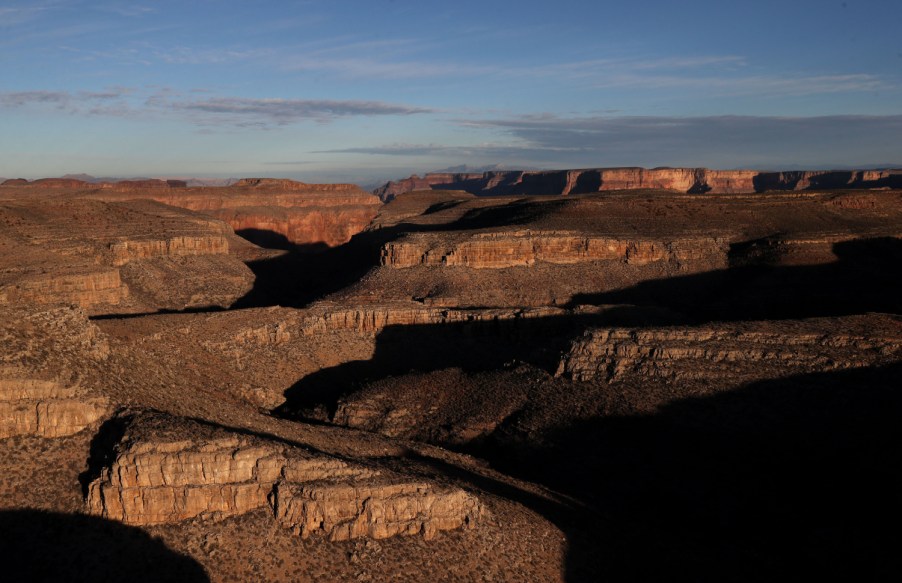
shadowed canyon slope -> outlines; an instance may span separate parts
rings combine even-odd
[[[822,175],[779,177],[787,192],[745,193],[762,175],[717,175],[711,171],[626,169],[504,178],[500,172],[491,197],[438,188],[399,193],[387,204],[354,188],[252,178],[224,188],[191,188],[157,181],[93,185],[66,178],[0,186],[0,536],[0,543],[25,559],[12,564],[18,579],[59,577],[59,568],[34,564],[36,556],[58,557],[77,581],[118,569],[137,581],[150,572],[172,580],[499,581],[771,580],[802,570],[809,576],[894,581],[900,573],[895,539],[885,536],[902,517],[891,503],[902,484],[902,391],[902,191],[882,188],[896,175],[860,175],[845,183],[873,189],[833,190]],[[116,554],[101,567],[79,555],[93,543]],[[592,172],[618,192],[583,194],[593,183]],[[67,540],[72,528],[84,534],[83,544]]]
[[[418,190],[461,190],[479,195],[531,195],[554,194],[564,195],[627,190],[668,190],[686,193],[705,193],[720,194],[794,190],[812,190],[885,187],[902,188],[902,171],[894,170],[810,171],[771,172],[751,170],[712,170],[704,168],[598,168],[590,169],[536,171],[491,171],[480,173],[427,173],[421,178],[415,174],[410,178],[389,182],[374,191],[381,199],[387,201],[402,193]]]

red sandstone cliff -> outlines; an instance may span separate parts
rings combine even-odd
[[[731,194],[786,190],[810,190],[883,187],[902,188],[902,171],[892,170],[762,172],[751,170],[711,170],[703,168],[663,168],[647,169],[637,168],[606,168],[550,171],[493,171],[476,174],[433,173],[420,178],[416,175],[394,182],[390,182],[373,192],[385,202],[400,194],[415,190],[461,190],[480,195],[581,194],[617,190],[660,189],[691,193]]]

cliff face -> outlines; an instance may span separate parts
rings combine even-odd
[[[250,290],[254,274],[231,252],[231,241],[244,243],[222,222],[148,201],[131,201],[112,203],[84,199],[24,197],[11,202],[0,203],[0,218],[5,226],[0,233],[0,305],[35,305],[74,304],[96,314],[124,313],[216,305],[228,306]]]
[[[31,196],[38,191],[54,196],[74,196],[112,202],[140,199],[148,199],[168,205],[199,212],[226,222],[236,231],[245,231],[251,239],[262,237],[284,237],[287,243],[337,245],[347,242],[353,235],[364,229],[376,214],[381,203],[378,198],[352,184],[309,184],[283,179],[252,178],[243,179],[228,187],[187,187],[183,181],[146,180],[111,183],[90,183],[72,179],[44,179],[33,181],[5,181],[0,196]]]
[[[460,190],[480,195],[563,195],[622,190],[659,189],[688,193],[733,194],[788,190],[822,190],[860,188],[902,187],[902,171],[890,170],[767,172],[748,170],[713,170],[702,168],[602,168],[592,169],[550,171],[495,171],[478,174],[459,174],[443,173],[427,174],[422,178],[415,175],[410,178],[388,183],[373,192],[386,202],[401,194],[415,190]]]
[[[844,332],[825,333],[825,325],[817,320],[780,324],[725,324],[691,328],[650,328],[642,329],[608,328],[590,330],[573,344],[560,363],[558,374],[580,381],[615,381],[627,378],[659,378],[674,381],[701,380],[720,383],[739,384],[761,379],[809,372],[871,366],[895,361],[902,352],[902,336],[876,317],[863,316],[846,320]]]
[[[726,244],[714,238],[688,238],[681,240],[628,239],[605,237],[582,236],[577,233],[530,231],[500,233],[476,234],[463,241],[449,245],[437,245],[435,238],[428,235],[410,235],[401,241],[387,244],[382,251],[381,265],[399,268],[412,267],[417,265],[500,269],[531,265],[537,262],[568,264],[596,261],[618,261],[626,264],[639,265],[660,261],[679,263],[716,256],[725,262]]]
[[[144,413],[118,421],[127,426],[114,451],[115,457],[90,484],[86,502],[90,513],[137,526],[176,523],[196,517],[223,518],[266,508],[280,525],[305,538],[316,533],[337,542],[365,536],[373,538],[421,534],[430,539],[439,531],[465,527],[474,528],[482,507],[475,497],[459,489],[406,480],[320,454],[315,456],[301,449],[153,414]]]

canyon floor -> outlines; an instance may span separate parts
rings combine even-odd
[[[887,188],[734,193],[619,190],[595,194],[478,196],[454,189],[399,192],[386,204],[354,187],[251,180],[224,188],[181,188],[151,183],[100,187],[72,180],[0,185],[0,548],[10,581],[751,581],[814,578],[897,581],[901,573],[898,500],[902,478],[902,191]]]

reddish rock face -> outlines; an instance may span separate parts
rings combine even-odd
[[[149,199],[165,204],[199,212],[225,221],[236,231],[252,230],[258,235],[283,237],[291,244],[304,245],[311,244],[340,245],[365,228],[376,214],[380,206],[380,199],[351,184],[312,185],[289,180],[255,178],[241,180],[231,187],[208,187],[186,188],[184,181],[145,180],[95,184],[69,179],[46,179],[3,184],[7,187],[0,196],[17,197],[38,191],[53,196],[75,196],[111,202],[139,199]]]
[[[417,174],[405,179],[388,183],[374,192],[386,203],[397,195],[416,190],[460,190],[483,195],[563,195],[622,190],[661,189],[689,193],[729,194],[762,192],[776,190],[810,190],[856,188],[900,187],[902,183],[902,172],[889,170],[766,172],[751,170],[711,170],[703,168],[664,168],[646,169],[638,168],[608,168],[550,171],[496,171],[481,173],[430,173],[421,178]]]

